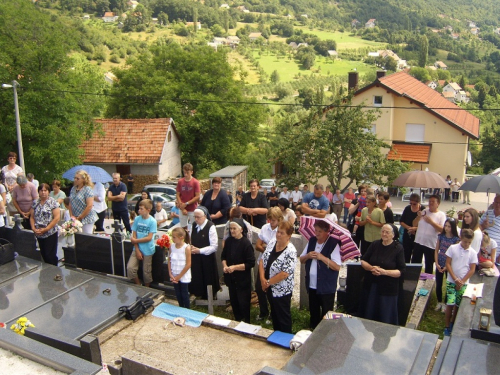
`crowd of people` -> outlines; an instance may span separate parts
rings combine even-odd
[[[314,329],[329,310],[333,310],[339,272],[341,265],[340,244],[331,234],[333,222],[348,229],[361,252],[361,265],[366,272],[363,284],[363,296],[359,313],[362,317],[398,325],[398,294],[406,263],[425,263],[425,273],[436,274],[438,309],[445,312],[445,334],[449,335],[467,283],[477,267],[487,276],[498,275],[496,246],[500,238],[500,196],[496,196],[491,208],[482,216],[473,208],[466,209],[461,223],[439,210],[442,195],[434,194],[429,197],[427,208],[423,205],[419,194],[411,194],[409,205],[403,210],[399,230],[395,225],[389,194],[360,184],[355,195],[351,188],[345,192],[318,184],[309,189],[308,185],[290,191],[284,186],[279,194],[273,185],[270,192],[261,192],[258,180],[250,180],[247,193],[239,186],[233,205],[232,197],[222,186],[222,180],[217,177],[212,180],[211,189],[202,193],[199,182],[193,175],[193,166],[188,163],[183,166],[183,178],[179,179],[176,190],[176,202],[170,222],[160,203],[155,208],[148,192],[144,191],[134,210],[137,215],[131,224],[127,203],[127,188],[133,185],[133,176],[125,184],[118,173],[114,173],[112,182],[107,191],[101,183],[93,183],[85,170],[76,171],[69,197],[61,190],[61,181],[55,180],[50,184],[37,182],[33,175],[28,175],[16,164],[17,154],[10,152],[8,156],[8,164],[2,168],[2,183],[0,187],[0,229],[8,222],[10,214],[20,213],[22,227],[34,231],[44,262],[57,265],[58,222],[64,217],[81,221],[84,233],[102,232],[107,199],[111,204],[114,219],[122,221],[131,238],[134,248],[127,265],[127,276],[136,283],[148,285],[152,282],[152,258],[155,251],[155,236],[158,230],[173,228],[168,260],[169,279],[173,283],[179,306],[190,308],[190,294],[207,300],[207,287],[211,286],[214,299],[220,289],[218,264],[223,273],[235,319],[249,323],[252,291],[256,292],[259,304],[257,321],[266,320],[277,331],[292,332],[291,299],[294,283],[294,274],[297,260],[305,265],[305,281],[309,299],[310,327]],[[298,233],[300,218],[305,215],[315,218],[314,235],[300,254],[291,241],[292,233]],[[225,225],[221,257],[217,258],[218,240],[216,225]],[[258,228],[258,238],[254,248],[252,244],[252,233]],[[142,280],[137,273],[141,262],[143,271]],[[442,291],[446,275],[446,296]]]

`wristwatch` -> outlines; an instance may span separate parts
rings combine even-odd
[[[269,279],[266,281],[268,286],[270,285],[270,279]]]

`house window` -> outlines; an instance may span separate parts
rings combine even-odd
[[[424,142],[425,130],[425,125],[423,124],[406,124],[406,132],[405,141],[408,142]]]
[[[376,134],[376,124],[370,124],[372,125],[368,125],[364,130],[365,133],[369,133]]]
[[[169,130],[168,135],[168,142],[171,142],[171,137],[172,139],[171,133]]]
[[[376,106],[382,106],[383,101],[383,97],[381,96],[374,96],[373,99],[373,105]]]

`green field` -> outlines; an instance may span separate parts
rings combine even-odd
[[[317,56],[314,66],[311,70],[304,70],[294,59],[282,58],[278,59],[275,55],[269,54],[270,55],[262,54],[260,57],[256,51],[254,54],[256,60],[269,76],[274,70],[277,70],[280,76],[280,81],[285,82],[292,81],[299,73],[302,75],[310,75],[313,73],[318,73],[325,76],[329,74],[343,76],[347,77],[348,72],[353,70],[355,68],[360,74],[364,74],[370,71],[376,70],[375,66],[365,64],[359,61],[334,60],[334,61],[328,58]]]
[[[317,35],[322,41],[328,39],[337,41],[337,50],[362,48],[369,47],[373,47],[373,49],[381,49],[385,48],[386,44],[378,42],[366,40],[362,39],[358,37],[351,36],[346,32],[343,33],[338,31],[333,32],[329,31],[324,31],[316,29],[311,29],[307,27],[301,26],[296,26],[295,29],[299,29],[306,33]]]

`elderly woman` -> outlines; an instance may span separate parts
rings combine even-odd
[[[403,211],[400,221],[401,226],[404,228],[403,237],[403,246],[405,254],[405,262],[410,263],[414,246],[415,236],[417,228],[416,226],[413,226],[413,221],[417,218],[418,212],[419,212],[425,209],[425,206],[421,205],[420,201],[421,201],[419,194],[414,193],[410,195],[410,203]]]
[[[93,185],[90,177],[87,172],[83,170],[80,170],[75,173],[74,184],[70,192],[70,203],[69,212],[71,217],[74,217],[82,223],[83,227],[82,231],[85,233],[92,234],[94,225],[98,218],[96,213],[93,209],[94,198]]]
[[[218,246],[218,238],[215,226],[212,222],[207,219],[208,215],[208,211],[204,206],[199,206],[194,212],[194,221],[191,232],[191,249],[192,253],[191,266],[192,279],[189,285],[189,292],[194,295],[203,299],[208,299],[207,286],[211,285],[214,298],[220,288],[216,257],[216,253]]]
[[[268,245],[259,264],[259,272],[262,288],[267,294],[271,309],[271,314],[273,325],[272,329],[287,333],[292,333],[291,306],[291,300],[294,284],[294,272],[297,259],[297,253],[295,247],[290,241],[293,231],[293,226],[287,222],[283,222],[278,225],[278,229],[276,235],[276,240],[271,241]]]
[[[210,218],[215,225],[224,224],[227,222],[227,214],[232,204],[225,189],[221,189],[222,178],[218,177],[214,177],[212,180],[212,189],[207,191],[203,196],[201,203],[201,205],[207,208],[210,215]]]
[[[340,247],[340,242],[329,235],[331,229],[329,224],[324,221],[317,220],[314,225],[315,231],[315,237],[311,237],[300,257],[300,263],[305,264],[306,278],[306,288],[309,296],[310,326],[312,330],[319,324],[323,316],[329,311],[333,311],[337,281],[341,264]]]
[[[18,175],[23,173],[23,169],[18,165],[16,164],[17,158],[17,154],[14,152],[9,152],[7,156],[8,164],[1,169],[4,175],[6,185],[9,192],[13,192],[12,191],[16,184],[16,179]]]
[[[382,226],[381,235],[382,239],[373,241],[368,249],[361,259],[361,265],[366,270],[363,287],[364,295],[364,307],[362,317],[368,319],[390,324],[398,325],[398,298],[400,282],[400,278],[405,269],[404,251],[402,246],[395,238],[396,232],[391,224],[386,224]]]
[[[477,210],[473,208],[469,208],[464,211],[463,220],[461,229],[470,229],[474,232],[474,236],[470,247],[476,251],[476,254],[480,252],[483,235],[482,231],[479,225],[479,215]]]
[[[59,203],[53,198],[49,196],[49,192],[50,188],[48,184],[42,183],[38,188],[39,197],[32,205],[30,212],[30,225],[38,241],[41,255],[44,261],[45,262],[57,266],[58,262],[57,254],[58,238],[57,224],[60,219],[60,212]]]
[[[230,237],[226,240],[221,256],[225,282],[228,287],[230,300],[235,319],[237,321],[243,321],[250,324],[251,288],[251,271],[255,264],[255,258],[253,246],[246,236],[246,226],[242,219],[234,219],[230,224]]]
[[[365,254],[369,246],[372,242],[381,238],[381,228],[385,223],[385,218],[384,213],[381,209],[377,207],[377,202],[375,196],[370,196],[366,198],[366,207],[362,209],[361,214],[360,220],[358,221],[358,225],[364,227],[364,235],[361,241],[361,253]]]
[[[34,185],[30,182],[27,179],[22,173],[16,179],[16,184],[12,191],[12,201],[17,211],[21,215],[22,221],[22,226],[26,229],[31,229],[29,217],[31,208],[34,201],[38,198],[38,194]]]
[[[286,221],[290,222],[290,224],[294,225],[296,219],[296,215],[294,211],[293,210],[289,208],[290,202],[290,201],[284,198],[280,198],[278,201],[278,206],[280,209],[283,216],[283,220]]]
[[[278,225],[284,220],[281,209],[278,207],[272,207],[268,210],[267,217],[268,223],[263,226],[260,231],[258,237],[255,248],[260,254],[257,260],[257,268],[262,258],[262,255],[265,251],[268,244],[276,238],[276,233],[278,229]],[[263,290],[260,277],[257,277],[255,281],[255,290],[258,297],[260,314],[256,317],[258,321],[269,318],[269,310],[266,292]],[[270,321],[266,321],[266,324],[270,324]]]
[[[229,215],[229,220],[225,225],[223,236],[222,247],[224,247],[225,241],[230,235],[230,230],[229,226],[230,222],[231,221],[236,218],[242,218],[243,215],[242,215],[241,211],[238,206],[237,206],[230,208]],[[252,227],[250,223],[243,219],[243,221],[247,229],[246,234],[247,232],[247,237],[252,243],[253,234]]]

